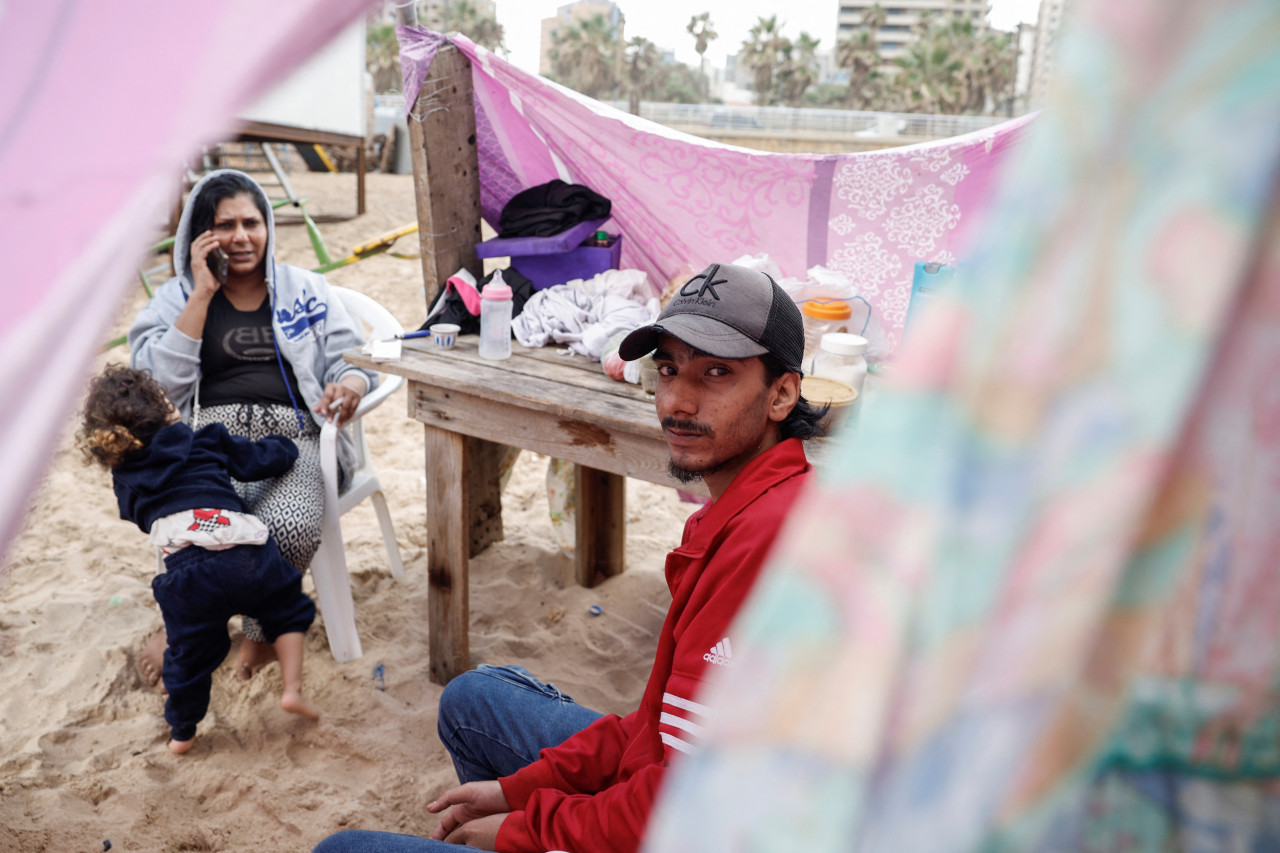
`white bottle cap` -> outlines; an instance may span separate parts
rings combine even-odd
[[[851,356],[862,355],[867,351],[868,343],[864,337],[850,333],[830,332],[822,335],[820,342],[820,349],[838,355]]]

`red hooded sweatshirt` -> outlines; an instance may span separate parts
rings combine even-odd
[[[557,747],[543,750],[538,761],[499,781],[512,811],[498,831],[496,849],[502,853],[538,853],[557,850],[579,853],[637,851],[661,779],[677,753],[696,750],[707,710],[695,701],[708,666],[730,666],[733,649],[726,632],[753,585],[777,535],[810,470],[800,439],[787,439],[755,458],[737,475],[719,499],[688,518],[681,545],[667,556],[665,575],[673,599],[658,642],[654,665],[639,710],[625,717],[605,716]]]

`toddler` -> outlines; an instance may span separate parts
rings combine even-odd
[[[90,383],[77,443],[88,458],[110,469],[122,518],[136,523],[164,553],[165,570],[151,581],[168,638],[162,677],[168,692],[164,715],[171,731],[170,750],[181,755],[192,747],[197,725],[208,709],[212,676],[231,648],[226,623],[236,613],[258,618],[278,657],[284,685],[280,708],[315,720],[319,715],[302,694],[303,635],[315,617],[315,605],[301,590],[301,572],[284,560],[262,521],[249,513],[230,480],[253,481],[279,476],[293,465],[298,451],[291,439],[275,434],[256,442],[231,435],[217,422],[195,432],[183,422],[161,387],[147,372],[112,365]]]

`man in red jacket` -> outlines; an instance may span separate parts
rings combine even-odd
[[[789,297],[765,273],[716,263],[688,281],[654,323],[628,334],[618,352],[631,361],[652,351],[659,370],[656,409],[670,449],[672,474],[685,482],[701,477],[713,500],[687,520],[681,545],[667,557],[665,572],[673,600],[662,629],[650,677],[639,710],[625,717],[602,715],[583,707],[519,667],[482,666],[453,680],[442,695],[437,726],[463,784],[442,794],[427,810],[444,816],[430,839],[356,831],[335,834],[314,852],[456,853],[461,845],[496,851],[632,851],[638,848],[657,789],[671,760],[696,748],[707,721],[697,697],[708,668],[732,665],[732,645],[728,633],[809,470],[801,441],[819,434],[821,414],[800,395],[803,331],[800,313]]]

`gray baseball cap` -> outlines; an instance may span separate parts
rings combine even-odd
[[[803,321],[799,310],[789,296],[766,274],[760,271],[727,264],[713,264],[689,279],[652,324],[633,330],[621,343],[618,351],[621,358],[628,361],[640,358],[655,349],[662,334],[669,334],[696,349],[723,358],[747,358],[771,353],[790,372],[801,373],[804,345]]]

